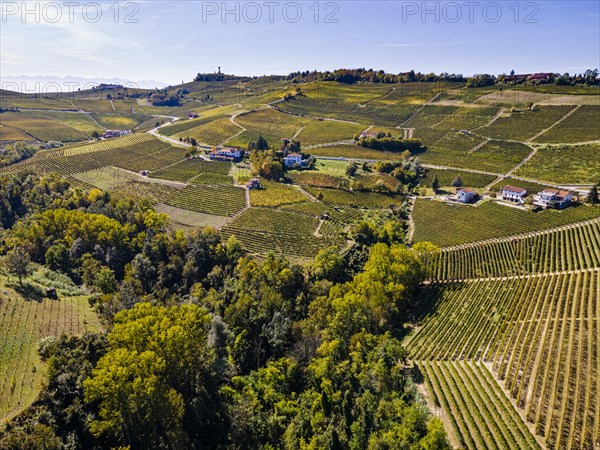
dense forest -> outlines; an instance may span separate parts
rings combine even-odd
[[[423,242],[408,249],[402,242],[404,234],[389,232],[393,227],[358,224],[353,231],[359,245],[342,257],[334,248],[323,248],[311,263],[301,267],[271,253],[262,261],[248,257],[235,236],[224,242],[216,230],[208,228],[186,233],[170,229],[167,215],[156,213],[150,202],[112,196],[99,190],[84,191],[55,176],[25,176],[0,178],[1,251],[6,275],[22,277],[31,265],[41,265],[67,275],[91,293],[90,300],[105,322],[106,332],[45,340],[39,344],[39,353],[48,366],[48,381],[35,403],[0,430],[0,448],[95,449],[109,448],[154,449],[252,448],[325,449],[441,449],[450,448],[441,422],[430,415],[411,378],[406,351],[400,344],[404,327],[436,247]]]

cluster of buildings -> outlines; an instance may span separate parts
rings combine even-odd
[[[242,149],[231,147],[218,147],[209,153],[209,159],[215,161],[239,162],[243,157],[244,152]]]
[[[517,74],[507,75],[504,77],[504,81],[514,81],[518,82],[529,81],[549,81],[553,79],[555,75],[552,73],[536,73],[532,74]]]
[[[105,139],[119,137],[133,133],[130,131],[132,130],[106,130],[102,136]]]
[[[570,205],[574,200],[573,195],[568,191],[551,188],[547,188],[533,195],[533,205],[539,206],[545,208],[550,206],[560,209]],[[503,200],[523,205],[528,197],[527,189],[506,185],[501,189],[501,195]]]
[[[562,209],[570,205],[576,200],[571,192],[552,188],[545,188],[544,190],[532,195],[532,204],[543,208],[552,207]],[[520,205],[524,205],[528,196],[526,189],[509,185],[505,185],[501,191],[501,196],[502,200]],[[461,188],[456,191],[455,201],[466,204],[471,203],[477,198],[477,193],[471,188]]]

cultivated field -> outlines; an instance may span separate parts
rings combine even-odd
[[[58,289],[59,300],[39,300],[27,299],[16,291],[18,284],[14,278],[10,281],[17,284],[7,284],[6,278],[0,278],[0,418],[9,418],[26,407],[35,399],[45,378],[46,370],[37,353],[37,345],[40,339],[50,336],[58,337],[62,334],[77,335],[89,331],[96,331],[99,327],[99,320],[89,305],[87,297],[65,295],[72,290],[76,291],[75,286],[68,286],[63,277],[45,276],[39,272],[23,282],[26,286],[41,289],[45,286],[64,286],[65,290]]]
[[[528,232],[542,230],[594,218],[600,216],[600,208],[589,206],[572,207],[561,211],[549,210],[536,213],[517,209],[488,201],[475,207],[459,205],[450,205],[437,201],[417,199],[413,213],[415,224],[415,232],[413,238],[415,242],[428,241],[440,246],[451,246],[488,239],[504,237]]]

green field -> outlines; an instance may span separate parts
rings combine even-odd
[[[171,125],[168,125],[160,128],[159,133],[166,136],[172,136],[181,133],[185,131],[199,126],[212,121],[220,119],[230,117],[226,114],[219,114],[215,116],[202,117],[194,119],[186,120],[181,120]]]
[[[127,114],[105,113],[100,114],[96,113],[92,115],[98,123],[108,129],[131,130],[135,128],[145,121],[148,120],[149,116],[141,114]]]
[[[327,157],[371,160],[401,160],[402,156],[401,153],[388,152],[371,149],[353,144],[341,144],[339,145],[323,146],[316,148],[310,150],[312,155]]]
[[[465,187],[482,188],[492,182],[496,177],[492,175],[488,175],[472,172],[457,170],[433,169],[427,169],[424,177],[422,178],[421,185],[429,188],[435,176],[437,175],[441,187],[449,187],[456,178],[458,176],[460,176]]]
[[[400,206],[404,200],[401,196],[393,195],[388,195],[371,192],[363,192],[326,188],[306,187],[307,191],[316,197],[322,196],[322,202],[334,205],[343,205],[368,208],[383,209],[387,209],[393,206]]]
[[[433,128],[444,130],[471,130],[478,127],[483,126],[490,122],[499,110],[498,108],[492,107],[477,107],[471,106],[469,107],[462,107],[433,126]]]
[[[214,186],[196,185],[189,185],[182,189],[175,191],[164,203],[175,207],[208,214],[223,216],[229,216],[239,211],[246,206],[244,189],[225,185]]]
[[[458,107],[454,106],[445,106],[427,105],[421,109],[409,120],[402,124],[402,126],[412,128],[430,128],[447,118],[458,110]]]
[[[308,146],[327,143],[352,140],[355,135],[358,134],[366,128],[364,125],[355,124],[343,122],[327,120],[328,121],[313,121],[305,126],[297,137],[303,146]]]
[[[137,175],[117,167],[109,166],[98,169],[73,175],[73,177],[85,183],[87,183],[103,190],[108,190],[133,180],[140,179]]]
[[[9,127],[16,129],[32,136],[36,139],[43,141],[54,141],[73,142],[87,140],[88,138],[83,132],[67,123],[45,115],[50,113],[14,112],[4,112],[1,117],[3,125]]]
[[[535,213],[497,204],[492,201],[485,202],[476,207],[457,205],[450,205],[437,201],[417,199],[413,212],[413,219],[415,223],[415,232],[413,238],[414,242],[428,241],[442,247],[519,234],[568,224],[600,216],[600,208],[588,206],[571,207],[561,211],[549,210]]]
[[[152,173],[151,176],[155,178],[160,178],[168,180],[186,182],[201,174],[208,174],[227,175],[229,172],[231,167],[231,163],[225,162],[213,162],[198,158],[196,159],[187,159],[169,167]]]
[[[428,304],[429,310],[420,320],[420,326],[406,345],[413,359],[432,361],[424,365],[425,375],[439,403],[448,409],[455,426],[468,448],[535,448],[534,444],[502,442],[523,425],[506,426],[508,418],[516,418],[515,410],[509,407],[501,389],[493,388],[495,379],[520,409],[521,417],[526,420],[547,448],[592,449],[600,437],[600,425],[598,389],[598,334],[600,330],[597,304],[600,285],[600,270],[554,273],[531,277],[480,279],[469,282],[434,283],[422,292],[421,301]],[[481,361],[487,364],[479,373],[470,373],[459,361]],[[468,433],[460,424],[477,423],[477,432]],[[491,391],[498,400],[491,402],[485,398]],[[490,387],[482,390],[478,386],[479,381],[487,383]]]
[[[568,184],[591,184],[600,182],[600,143],[596,144],[575,146],[550,146],[538,149],[535,155],[523,166],[517,171],[517,175],[530,178]]]
[[[58,337],[63,334],[78,335],[88,331],[98,331],[100,321],[88,303],[87,297],[83,296],[67,277],[40,269],[33,275],[24,280],[25,287],[35,295],[47,286],[58,287],[59,300],[25,298],[20,292],[21,288],[14,277],[9,285],[5,277],[0,278],[0,288],[3,292],[0,301],[0,418],[12,417],[25,408],[34,401],[46,378],[46,369],[37,352],[36,347],[40,339],[51,336]]]
[[[235,122],[252,132],[275,136],[280,139],[284,138],[291,139],[300,129],[303,125],[307,124],[310,120],[305,118],[283,113],[270,108],[259,110],[246,114],[240,115],[235,118]]]
[[[172,137],[177,138],[181,138],[190,137],[201,143],[215,146],[223,143],[233,136],[241,132],[242,128],[235,124],[228,118],[222,118],[182,131]]]
[[[308,198],[298,189],[290,185],[265,180],[261,180],[262,189],[254,189],[250,190],[250,202],[252,206],[276,207],[284,204],[302,202],[306,201]]]
[[[574,108],[571,106],[536,106],[534,110],[521,110],[514,112],[506,112],[491,124],[478,130],[480,134],[494,138],[524,141],[532,138],[538,133],[549,127],[567,113]]]
[[[552,128],[534,140],[535,142],[546,143],[571,143],[591,141],[600,139],[600,131],[598,125],[600,122],[600,106],[584,105],[578,108],[575,112]]]

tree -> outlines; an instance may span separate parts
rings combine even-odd
[[[436,174],[431,184],[432,190],[433,188],[434,193],[437,193],[439,189],[440,185],[439,182],[439,178],[437,174]]]
[[[452,184],[453,187],[458,188],[462,187],[463,185],[463,181],[459,174],[453,181]]]
[[[587,196],[587,202],[594,205],[600,203],[600,200],[598,192],[598,185],[596,184],[594,185],[593,185],[589,192]]]
[[[356,174],[358,170],[358,166],[356,162],[352,162],[346,166],[346,175],[349,177],[354,177]]]
[[[97,131],[93,131],[91,137],[94,139],[99,139],[100,137],[99,133]]]
[[[29,253],[23,247],[17,247],[9,252],[4,259],[4,264],[9,274],[16,276],[19,280],[19,284],[22,285],[22,279],[32,273],[30,257]]]
[[[265,150],[269,148],[268,141],[267,143],[266,139],[261,135],[260,134],[254,146],[255,149],[258,150]]]

